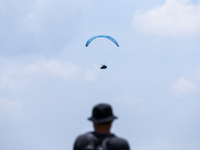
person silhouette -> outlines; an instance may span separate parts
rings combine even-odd
[[[113,121],[113,120],[117,119],[117,117],[113,115],[112,109],[110,105],[103,103],[94,106],[92,113],[92,116],[89,118],[87,119],[93,122],[94,131],[85,133],[86,134],[79,135],[75,141],[73,150],[129,150],[130,148],[128,143],[127,140],[118,137],[110,131]]]

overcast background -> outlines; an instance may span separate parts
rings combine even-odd
[[[0,0],[0,150],[69,150],[73,148],[75,138],[80,134],[93,130],[92,125],[87,119],[91,114],[93,106],[102,102],[108,103],[113,106],[114,114],[119,117],[113,124],[112,132],[118,136],[127,139],[132,150],[200,150],[200,144],[200,41],[200,1],[194,0],[95,0]],[[89,46],[85,47],[86,40],[95,35],[110,35],[118,41],[120,48],[108,40],[103,38],[95,39]],[[98,69],[103,63],[109,67],[105,70]]]

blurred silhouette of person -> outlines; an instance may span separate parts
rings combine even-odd
[[[110,132],[111,127],[114,119],[117,119],[117,117],[113,115],[112,109],[110,105],[106,104],[97,104],[93,109],[92,116],[89,118],[87,119],[93,122],[94,131],[93,132],[89,132],[81,135],[77,138],[74,144],[74,150],[128,150],[130,149],[129,146],[128,142],[124,139],[118,137],[114,134]]]

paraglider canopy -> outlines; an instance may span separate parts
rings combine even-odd
[[[98,36],[94,36],[89,39],[86,43],[85,45],[87,48],[89,44],[95,39],[101,37],[106,38],[110,40],[114,43],[117,44],[115,45],[119,47],[119,45],[115,39],[110,36],[104,35],[96,35]]]

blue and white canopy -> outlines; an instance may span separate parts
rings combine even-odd
[[[115,45],[119,47],[119,45],[115,39],[110,36],[104,35],[96,35],[98,36],[94,36],[87,41],[85,46],[87,47],[93,40],[97,38],[102,37],[106,38],[110,40],[114,43],[117,44]]]

